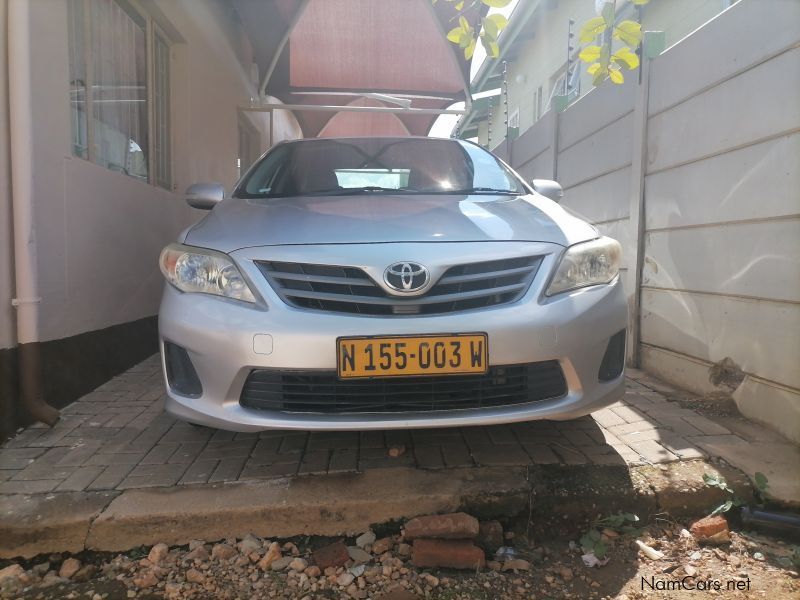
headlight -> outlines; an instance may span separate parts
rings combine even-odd
[[[162,251],[159,262],[161,270],[168,282],[183,292],[206,293],[252,303],[256,302],[254,296],[238,269],[229,257],[223,253],[177,244],[171,244]]]
[[[578,288],[610,282],[618,274],[621,257],[621,246],[617,241],[607,237],[602,237],[595,240],[577,244],[569,248],[564,254],[554,277],[546,293],[549,296]]]

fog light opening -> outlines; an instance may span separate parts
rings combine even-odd
[[[601,363],[598,375],[599,380],[605,382],[618,378],[622,373],[624,368],[626,337],[626,330],[623,329],[611,337]]]
[[[191,397],[198,397],[202,395],[202,386],[198,376],[189,356],[187,351],[183,348],[173,343],[165,341],[163,345],[168,383],[172,390],[181,395]]]

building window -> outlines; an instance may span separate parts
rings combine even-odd
[[[170,109],[170,55],[169,46],[164,36],[156,31],[154,37],[153,63],[154,67],[153,85],[154,123],[153,135],[155,183],[167,189],[171,188],[171,157],[169,107]]]
[[[551,89],[550,96],[545,107],[545,111],[549,110],[553,104],[554,98],[559,98],[561,103],[559,110],[565,108],[567,104],[580,97],[580,91],[581,64],[578,60],[571,63],[568,78],[566,72],[566,64],[555,74],[551,78]]]
[[[169,47],[165,38],[156,32],[154,24],[123,0],[69,0],[70,82],[73,154],[115,171],[169,188],[170,184],[169,103]]]

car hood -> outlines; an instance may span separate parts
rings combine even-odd
[[[290,245],[406,242],[449,242],[526,241],[547,242],[566,246],[598,236],[597,232],[591,225],[569,213],[553,201],[538,195],[517,196],[483,195],[367,195],[299,197],[268,199],[229,199],[220,203],[200,222],[189,230],[183,240],[186,244],[229,252],[248,247]]]

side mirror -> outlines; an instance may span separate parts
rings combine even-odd
[[[542,179],[533,179],[531,183],[536,192],[558,203],[560,202],[564,195],[562,186],[557,181]]]
[[[186,191],[186,201],[191,207],[203,210],[210,210],[224,198],[224,187],[218,183],[197,183],[188,187]]]

